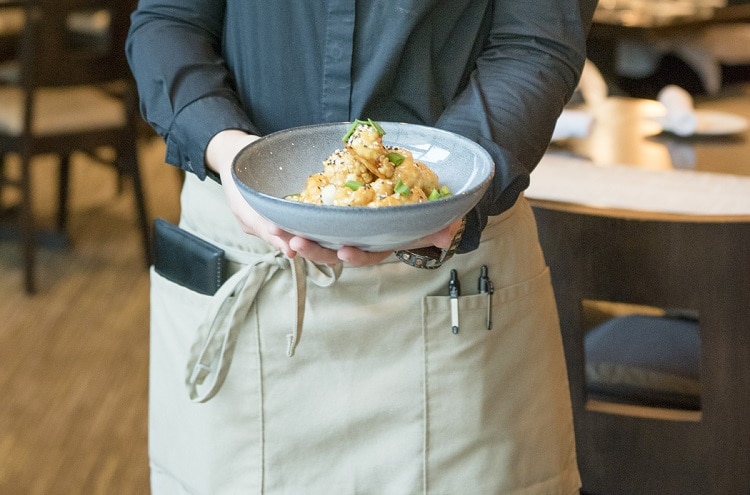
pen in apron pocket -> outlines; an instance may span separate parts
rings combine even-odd
[[[452,333],[458,335],[459,331],[458,297],[460,296],[460,285],[456,269],[451,269],[450,279],[448,287],[451,307],[451,311]]]
[[[486,293],[488,298],[486,326],[488,330],[492,329],[492,296],[494,292],[494,286],[488,276],[488,269],[486,265],[482,265],[480,275],[478,282],[478,289],[479,293],[484,294]]]

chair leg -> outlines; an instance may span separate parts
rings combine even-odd
[[[123,172],[129,174],[132,180],[134,197],[137,211],[138,221],[141,232],[145,262],[148,268],[153,262],[153,256],[151,234],[151,228],[141,179],[138,154],[138,124],[141,120],[138,113],[138,98],[134,86],[129,86],[125,93],[125,103],[128,125],[128,131],[122,142],[122,148],[118,150],[117,159],[123,159],[120,163],[125,168],[118,168],[118,176]]]
[[[118,194],[122,194],[124,190],[124,179],[122,171],[118,169],[117,186],[117,192]]]
[[[70,163],[70,154],[65,154],[60,157],[59,180],[59,196],[57,216],[57,230],[63,234],[66,230],[67,226],[69,193]]]
[[[4,212],[5,206],[2,200],[2,193],[5,185],[7,181],[5,174],[6,164],[6,157],[7,157],[5,153],[0,154],[0,215]]]
[[[27,294],[31,295],[36,293],[35,275],[36,249],[36,237],[33,215],[33,210],[31,190],[31,161],[30,157],[23,155],[21,161],[21,195],[19,216],[22,246],[22,252],[24,268],[24,287]]]
[[[10,209],[4,200],[3,195],[9,182],[5,174],[5,163],[6,155],[0,155],[0,219],[3,219],[8,213]]]

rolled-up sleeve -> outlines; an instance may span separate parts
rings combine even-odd
[[[557,1],[531,0],[522,2],[495,0],[492,27],[488,42],[479,58],[467,85],[460,94],[444,111],[436,125],[471,138],[487,149],[496,162],[496,176],[492,187],[468,217],[466,233],[460,247],[461,252],[471,251],[478,246],[480,236],[489,216],[498,214],[510,207],[529,183],[529,175],[546,150],[557,119],[576,87],[586,56],[586,38],[596,4],[596,0],[565,0]]]
[[[204,153],[209,140],[219,131],[227,129],[241,129],[251,133],[258,133],[240,104],[231,84],[230,76],[221,54],[221,40],[225,3],[212,0],[142,0],[132,16],[126,51],[130,66],[137,82],[141,112],[146,121],[163,137],[167,145],[166,161],[205,179]]]

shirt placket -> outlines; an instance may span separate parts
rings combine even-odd
[[[323,74],[322,115],[325,121],[351,120],[350,107],[352,63],[353,57],[355,0],[348,0],[336,1],[332,0],[328,2],[328,12],[325,36],[325,45]]]

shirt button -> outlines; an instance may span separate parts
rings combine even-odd
[[[329,52],[330,57],[334,60],[338,60],[341,59],[342,55],[342,51],[341,47],[337,46],[332,46]]]

